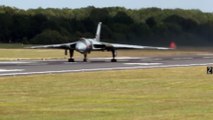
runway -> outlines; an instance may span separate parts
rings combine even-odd
[[[213,66],[213,54],[208,54],[210,55],[198,55],[186,56],[164,57],[118,57],[118,62],[114,63],[110,62],[110,58],[91,58],[86,62],[81,62],[81,60],[77,60],[77,62],[71,63],[65,61],[67,60],[49,60],[45,61],[39,60],[15,61],[1,61],[0,64],[0,76],[11,76],[22,75],[43,74],[63,73],[74,72],[81,72],[98,71],[113,70],[134,69],[158,68],[173,67],[177,67],[198,66]]]

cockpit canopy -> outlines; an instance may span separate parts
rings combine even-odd
[[[80,40],[85,40],[87,38],[81,37]]]

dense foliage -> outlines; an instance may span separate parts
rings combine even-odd
[[[81,37],[94,37],[97,24],[101,20],[103,23],[101,37],[103,41],[118,43],[127,43],[145,45],[168,45],[171,41],[175,41],[180,46],[209,46],[213,45],[213,13],[204,13],[198,10],[166,9],[152,8],[140,9],[136,10],[119,7],[101,8],[90,7],[78,9],[51,9],[53,8],[45,9],[40,8],[36,9],[23,10],[15,8],[0,6],[0,42],[5,43],[19,43],[42,44],[50,44],[55,43],[70,42],[78,40]]]

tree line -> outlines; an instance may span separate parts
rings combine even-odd
[[[12,7],[0,6],[0,43],[13,43],[36,44],[51,44],[77,41],[81,37],[89,37],[93,38],[95,36],[96,28],[99,21],[103,22],[101,37],[102,41],[117,43],[126,43],[142,45],[159,45],[166,46],[172,41],[176,42],[180,46],[213,46],[213,13],[204,13],[199,10],[168,9],[153,8],[139,9],[128,9],[120,7],[96,8],[92,6],[78,9],[70,9],[66,8],[62,9],[57,9],[49,8],[45,9],[41,8],[24,10]]]

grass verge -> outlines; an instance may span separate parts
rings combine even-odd
[[[95,120],[182,120],[213,120],[213,75],[206,75],[206,66],[202,67],[166,68],[135,70],[112,71],[100,72],[79,73],[61,74],[41,75],[18,77],[0,77],[0,119],[7,120],[84,120],[88,119]]]
[[[44,49],[0,49],[0,60],[13,60],[38,59],[61,59],[68,59],[69,56],[65,56],[64,54],[64,50],[60,50]],[[191,55],[197,55],[197,54],[201,55],[212,54],[212,52],[211,51],[199,50],[190,50],[192,49],[187,50],[183,49],[185,50],[161,50],[163,51],[155,50],[118,50],[118,57],[123,57],[121,56],[127,57],[125,56],[134,57],[143,57],[162,56],[173,56],[186,55],[184,56]],[[90,52],[92,53],[88,55],[89,58],[96,57],[112,57],[111,52]],[[77,59],[83,59],[83,55],[77,52],[74,53],[74,58]]]

